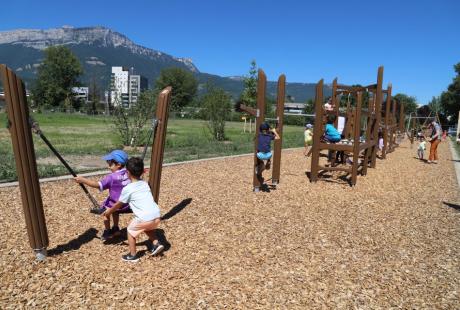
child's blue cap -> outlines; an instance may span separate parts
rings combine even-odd
[[[121,150],[115,150],[110,153],[104,156],[103,159],[107,161],[110,160],[112,160],[120,164],[125,165],[128,159],[128,157],[127,153]]]
[[[260,125],[260,129],[261,131],[264,130],[269,130],[270,128],[269,124],[266,122],[265,122]]]
[[[309,129],[313,127],[312,125],[308,123],[308,124],[305,125],[305,127]]]

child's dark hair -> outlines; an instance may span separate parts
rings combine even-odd
[[[106,161],[109,166],[111,166],[113,164],[119,164],[120,166],[120,168],[124,168],[125,166],[125,164],[120,163],[115,160],[111,159],[113,160],[108,160]]]
[[[131,175],[137,178],[140,178],[144,172],[144,164],[142,159],[138,157],[133,157],[129,158],[126,165],[126,169],[130,172]]]
[[[330,114],[327,116],[327,123],[330,124],[334,123],[336,119],[336,115]]]

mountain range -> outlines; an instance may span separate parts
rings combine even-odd
[[[198,89],[203,89],[205,83],[210,82],[230,93],[234,98],[238,98],[244,88],[243,77],[226,77],[200,72],[189,58],[180,58],[136,44],[124,35],[104,27],[93,27],[75,28],[68,26],[44,30],[30,29],[19,29],[8,31],[0,31],[0,62],[12,68],[28,85],[34,80],[39,66],[44,57],[43,50],[49,46],[62,45],[68,46],[78,58],[83,66],[84,73],[80,80],[84,85],[88,85],[90,79],[95,78],[101,89],[107,89],[110,82],[111,66],[122,66],[134,69],[135,74],[139,74],[148,77],[150,88],[159,75],[162,69],[170,67],[179,67],[194,73],[200,84]],[[286,94],[294,98],[296,102],[303,102],[315,96],[315,84],[309,83],[286,83]],[[275,98],[276,94],[277,83],[270,80],[267,84],[267,96]],[[325,90],[326,95],[331,94],[331,88],[326,85]]]

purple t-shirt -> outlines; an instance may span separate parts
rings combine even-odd
[[[99,183],[100,192],[109,189],[109,195],[106,199],[102,204],[102,207],[111,208],[119,199],[122,190],[126,185],[130,183],[130,179],[128,177],[127,172],[125,168],[123,168],[104,177]],[[124,204],[121,210],[129,208],[129,204]]]

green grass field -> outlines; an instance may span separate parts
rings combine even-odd
[[[33,117],[38,121],[43,132],[53,145],[63,156],[93,156],[100,157],[114,149],[121,148],[122,144],[112,124],[111,119],[103,116],[92,116],[73,114],[34,114]],[[247,153],[252,152],[254,147],[254,133],[243,132],[243,123],[233,122],[227,122],[226,127],[227,140],[222,142],[213,140],[206,126],[206,122],[201,120],[170,119],[168,125],[164,159],[165,163]],[[8,181],[15,180],[16,176],[14,160],[9,132],[6,128],[6,113],[0,113],[0,157],[5,159],[0,162],[0,181]],[[299,147],[303,145],[303,128],[296,126],[284,126],[283,141],[283,148]],[[46,177],[67,174],[65,168],[60,165],[39,163],[38,168],[40,177]],[[34,135],[34,143],[37,160],[54,156],[40,138]],[[143,149],[129,151],[129,155],[139,155]],[[75,169],[79,172],[89,171],[84,169]],[[150,159],[149,149],[146,160]]]

